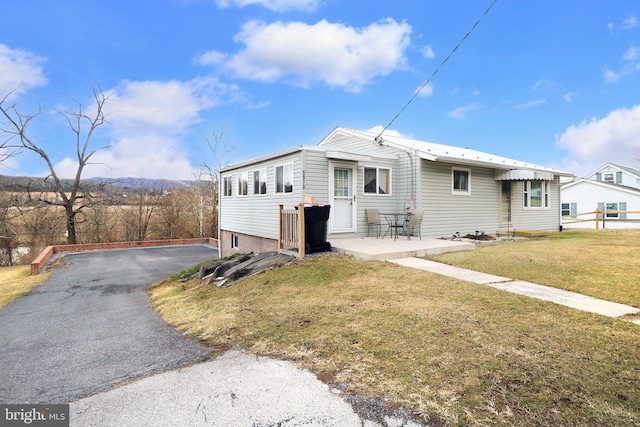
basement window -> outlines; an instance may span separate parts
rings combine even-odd
[[[234,249],[238,249],[239,247],[239,242],[238,235],[234,234],[232,234],[231,237],[231,248]]]

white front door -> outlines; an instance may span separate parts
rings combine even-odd
[[[356,166],[347,164],[331,164],[330,171],[330,175],[331,199],[330,232],[335,233],[356,231],[356,203],[355,188]]]

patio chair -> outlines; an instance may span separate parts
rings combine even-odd
[[[410,217],[408,222],[407,222],[405,231],[407,235],[410,239],[410,236],[415,235],[416,229],[421,241],[421,226],[424,214],[424,210],[415,210]]]
[[[368,227],[367,234],[368,238],[371,226],[376,226],[377,236],[378,239],[381,233],[382,224],[380,220],[379,209],[365,209],[367,220]]]

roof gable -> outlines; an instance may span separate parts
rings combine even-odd
[[[628,174],[632,175],[637,178],[640,178],[640,171],[633,168],[612,163],[607,163],[602,166],[586,176],[587,178],[595,176],[603,171],[607,169],[614,169],[617,171],[624,172]]]

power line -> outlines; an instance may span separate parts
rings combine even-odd
[[[382,130],[375,139],[375,141],[379,141],[381,139],[382,135],[407,108],[436,75],[440,70],[448,61],[463,43],[470,35],[498,1],[499,0],[494,0],[491,4],[484,12],[481,16],[453,49],[450,53],[440,64],[431,75],[419,88],[410,99],[393,118]]]

